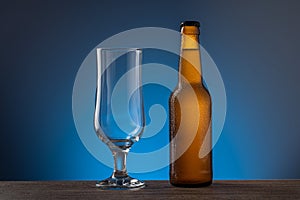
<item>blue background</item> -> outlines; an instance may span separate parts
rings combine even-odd
[[[72,111],[72,91],[76,73],[87,54],[99,43],[110,36],[128,29],[149,26],[162,27],[178,30],[180,22],[184,20],[201,20],[201,43],[210,54],[219,68],[226,88],[228,105],[227,116],[223,132],[214,150],[214,179],[275,179],[300,178],[300,122],[299,61],[300,2],[295,0],[281,1],[275,0],[253,1],[247,0],[237,1],[201,1],[197,0],[175,1],[42,1],[18,1],[2,1],[0,16],[1,27],[0,38],[1,50],[0,71],[0,180],[33,180],[100,179],[110,175],[111,169],[103,165],[88,153],[78,137],[73,120]],[[142,174],[133,174],[139,179],[168,179],[168,167],[158,171]],[[177,58],[171,55],[163,58],[161,62],[168,63],[176,68]],[[160,102],[166,102],[169,94],[168,90],[158,87],[161,93]],[[166,128],[164,134],[161,145],[168,140],[168,133]],[[145,99],[151,96],[151,89],[146,89]],[[146,107],[155,102],[149,100]]]

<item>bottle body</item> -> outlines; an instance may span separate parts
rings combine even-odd
[[[211,98],[209,93],[202,83],[201,72],[200,50],[197,39],[198,35],[192,30],[192,35],[198,45],[196,45],[183,40],[181,48],[181,56],[179,66],[179,81],[177,87],[172,93],[169,100],[170,132],[170,158],[171,162],[170,167],[170,183],[175,186],[192,187],[211,185],[212,181],[212,163],[211,140]],[[196,30],[199,27],[188,27]]]

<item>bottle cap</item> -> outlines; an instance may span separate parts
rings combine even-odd
[[[181,22],[180,27],[187,26],[193,26],[200,27],[200,23],[197,21],[183,21],[185,22]]]

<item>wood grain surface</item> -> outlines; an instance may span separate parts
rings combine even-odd
[[[175,199],[179,200],[184,199],[300,199],[300,180],[278,180],[266,181],[261,180],[257,181],[214,181],[213,185],[203,188],[180,188],[171,186],[167,181],[146,181],[147,187],[136,191],[116,190],[109,191],[107,190],[101,190],[95,187],[95,181],[0,181],[0,200],[4,200],[11,199],[16,200],[23,199],[45,200],[52,199],[70,199],[74,200],[78,199],[85,200],[108,199]]]

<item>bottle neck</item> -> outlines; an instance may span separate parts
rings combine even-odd
[[[197,84],[202,84],[201,69],[200,49],[199,40],[199,31],[198,27],[194,26],[183,26],[181,30],[181,35],[182,33],[181,39],[182,43],[181,44],[181,52],[179,68],[179,83],[184,84],[182,83]]]

